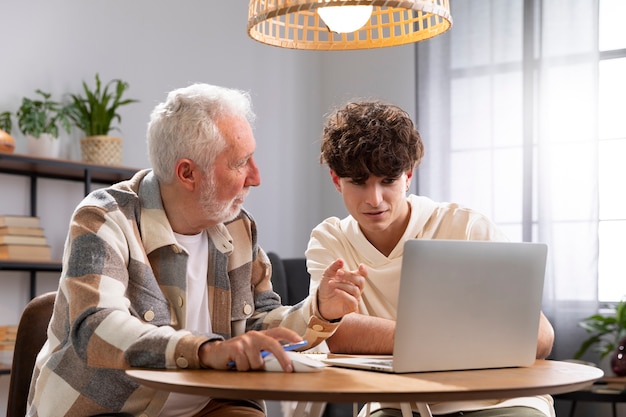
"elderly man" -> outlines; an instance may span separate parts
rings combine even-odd
[[[199,83],[173,92],[153,111],[147,133],[149,153],[153,169],[140,171],[130,180],[91,193],[79,204],[72,217],[63,260],[63,270],[47,342],[37,358],[29,400],[27,416],[84,416],[126,414],[148,416],[264,416],[264,405],[255,401],[237,401],[161,392],[138,385],[124,374],[128,367],[226,369],[232,366],[241,371],[263,368],[262,349],[273,353],[287,372],[293,368],[280,343],[306,340],[311,348],[333,334],[344,314],[356,310],[363,282],[361,277],[350,280],[324,280],[318,294],[293,307],[282,306],[270,283],[271,265],[258,243],[255,220],[241,207],[250,188],[260,184],[260,174],[254,159],[255,142],[251,126],[254,117],[248,93]]]

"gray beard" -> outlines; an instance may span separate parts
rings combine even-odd
[[[239,207],[235,206],[234,200],[224,201],[218,201],[214,177],[210,177],[208,186],[202,191],[201,196],[200,205],[207,216],[217,224],[227,222],[237,217],[240,211]]]

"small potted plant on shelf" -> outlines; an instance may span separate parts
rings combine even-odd
[[[122,138],[109,136],[110,131],[116,128],[112,127],[112,121],[121,122],[121,117],[118,112],[119,107],[138,101],[133,99],[121,99],[129,86],[128,82],[117,79],[112,80],[103,86],[98,73],[95,77],[95,88],[91,89],[85,82],[82,83],[83,89],[82,94],[70,94],[71,103],[68,107],[70,117],[76,126],[86,134],[80,141],[83,162],[105,165],[121,165],[122,157]]]
[[[614,305],[606,305],[610,312],[604,313],[597,313],[585,318],[578,324],[592,335],[582,342],[580,347],[573,357],[579,359],[594,345],[601,358],[602,359],[611,354],[611,367],[613,372],[619,376],[626,376],[626,298]]]
[[[20,106],[16,114],[19,129],[26,137],[28,141],[28,153],[38,156],[49,157],[58,157],[59,151],[59,126],[69,133],[71,126],[66,107],[60,103],[51,99],[51,94],[37,89],[36,94],[40,95],[41,99],[37,98],[35,99],[24,97]]]
[[[13,153],[15,149],[15,143],[14,139],[11,135],[12,126],[11,113],[7,111],[0,113],[0,152],[5,153]]]

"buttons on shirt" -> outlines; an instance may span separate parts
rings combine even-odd
[[[180,247],[174,244],[172,245],[171,245],[173,252],[177,254],[180,254],[182,251]]]
[[[184,300],[182,296],[178,296],[177,299],[178,308],[179,307],[183,307],[184,303]]]
[[[322,331],[324,328],[325,327],[320,324],[316,324],[312,326],[312,330],[317,331]]]
[[[244,314],[248,315],[252,313],[253,309],[251,305],[249,304],[245,304],[243,308],[243,310]]]
[[[186,368],[190,365],[189,364],[186,358],[182,357],[180,357],[176,359],[176,363],[179,368]]]
[[[155,319],[155,313],[151,310],[148,311],[146,311],[143,316],[145,321],[149,322]]]

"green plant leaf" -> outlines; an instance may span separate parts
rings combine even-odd
[[[583,319],[577,324],[585,330],[592,335],[583,341],[573,357],[579,360],[588,350],[592,348],[599,354],[601,359],[614,352],[620,342],[626,335],[626,300],[623,300],[615,305],[607,305],[606,307],[614,312],[610,315],[598,314],[593,314]]]
[[[25,96],[16,114],[19,128],[24,135],[30,135],[37,138],[46,133],[50,134],[57,139],[59,135],[59,123],[69,133],[71,126],[65,120],[66,108],[59,103],[51,99],[51,94],[38,89],[34,92],[44,98],[41,100],[37,99],[33,100]]]
[[[600,337],[596,335],[589,338],[585,340],[581,343],[581,345],[574,355],[574,359],[580,359],[589,348],[600,341]]]
[[[121,122],[121,117],[118,112],[119,107],[139,101],[134,99],[128,99],[122,100],[121,98],[128,87],[128,83],[115,79],[103,85],[98,73],[95,74],[95,88],[91,89],[86,82],[82,82],[83,90],[83,95],[71,94],[72,103],[69,108],[68,115],[75,125],[88,136],[103,135],[107,135],[114,127],[111,126],[114,121]]]
[[[12,116],[11,112],[7,111],[0,113],[0,129],[5,131],[6,133],[11,134],[12,126]]]

